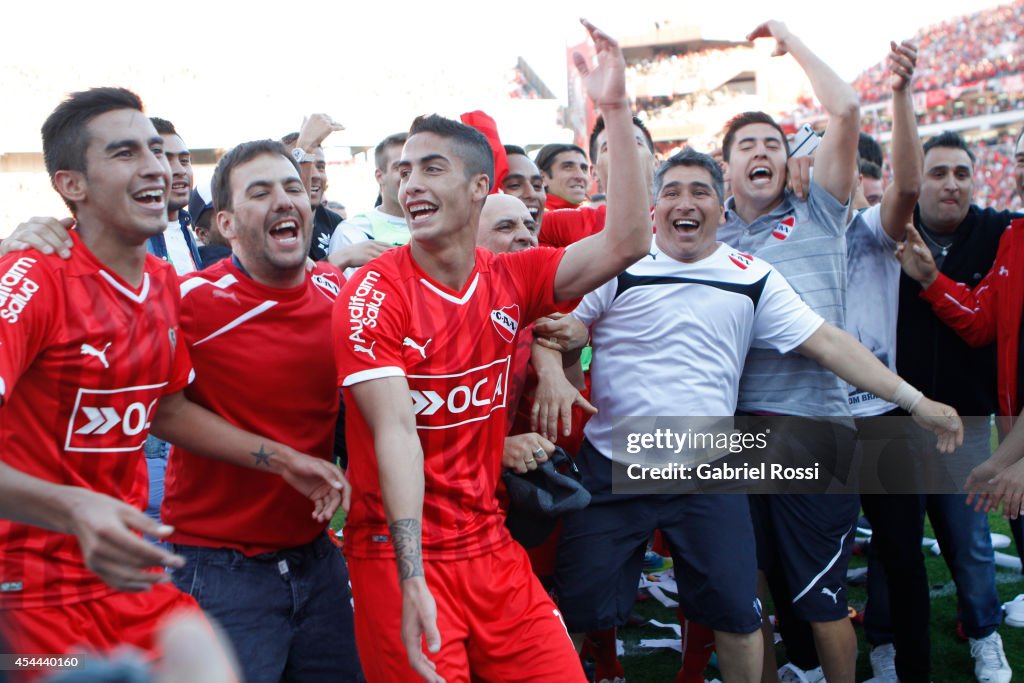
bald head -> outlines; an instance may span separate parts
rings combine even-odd
[[[538,225],[525,204],[519,199],[510,195],[500,194],[492,194],[487,197],[480,215],[476,241],[477,245],[496,253],[514,252],[538,246]]]

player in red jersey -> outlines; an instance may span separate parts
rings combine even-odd
[[[136,529],[165,538],[173,529],[153,523],[136,509],[146,502],[146,478],[140,450],[152,423],[159,423],[163,435],[207,454],[215,447],[222,457],[250,461],[254,451],[280,450],[300,458],[292,449],[240,431],[181,397],[192,367],[178,327],[178,285],[173,270],[145,252],[145,240],[164,229],[170,176],[161,141],[134,94],[122,89],[104,88],[75,94],[52,114],[43,128],[44,154],[54,184],[76,216],[67,262],[53,255],[11,254],[0,260],[2,298],[0,307],[0,386],[4,407],[0,414],[4,467],[0,469],[0,514],[19,521],[0,521],[0,627],[15,652],[62,653],[81,644],[104,651],[124,642],[152,650],[155,628],[176,608],[197,609],[193,600],[167,584],[166,574],[146,570],[163,565],[180,567],[183,559],[145,543],[131,532]],[[340,501],[340,478],[326,463],[316,468],[321,484],[308,491],[318,515],[330,514]]]
[[[509,538],[496,498],[506,420],[506,381],[519,327],[576,299],[648,253],[651,235],[646,193],[636,155],[630,153],[630,121],[621,50],[612,39],[584,21],[597,46],[598,66],[592,71],[581,57],[576,60],[589,92],[608,120],[610,149],[617,171],[609,191],[609,228],[567,252],[540,248],[497,256],[475,246],[476,224],[491,181],[493,160],[486,139],[464,125],[434,116],[416,119],[401,160],[400,199],[413,236],[409,245],[385,253],[348,282],[334,310],[334,339],[346,399],[354,402],[347,412],[353,503],[345,530],[355,600],[357,641],[369,681],[408,681],[414,671],[428,681],[513,680],[583,681],[583,674],[558,613],[531,572],[525,552]]]
[[[193,601],[166,584],[166,575],[144,571],[150,566],[180,565],[180,558],[153,547],[132,533],[134,529],[165,537],[169,530],[147,519],[137,508],[146,504],[146,483],[141,451],[153,407],[163,395],[185,386],[191,366],[177,333],[177,286],[174,271],[145,254],[145,239],[166,227],[166,197],[171,179],[161,140],[133,94],[120,89],[102,89],[76,94],[56,109],[43,126],[44,155],[53,183],[77,217],[76,256],[67,262],[53,256],[17,254],[0,259],[0,438],[4,463],[0,471],[0,515],[17,521],[0,520],[0,627],[13,652],[62,653],[72,644],[59,639],[66,635],[102,648],[120,637],[143,648],[152,647],[154,630],[160,618],[181,607],[196,609]],[[88,634],[74,621],[98,619],[114,610],[139,623],[132,633],[114,634],[100,624]],[[138,597],[116,591],[150,589]]]

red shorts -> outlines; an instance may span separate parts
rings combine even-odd
[[[552,681],[582,683],[586,680],[578,656],[567,633],[560,614],[531,571],[530,562],[522,547],[513,542],[491,553],[466,560],[425,562],[425,578],[437,605],[437,623],[442,642],[440,653],[428,655],[447,683],[467,683],[479,680],[514,682]],[[368,683],[406,683],[420,679],[409,666],[407,653],[400,637],[402,599],[394,559],[348,559],[354,599],[356,638],[361,663]]]
[[[73,604],[37,608],[0,610],[0,630],[10,653],[25,654],[107,653],[122,645],[134,646],[154,659],[158,658],[157,633],[168,617],[183,610],[201,612],[196,600],[169,584],[158,584],[146,592],[132,593],[118,592],[105,597]],[[20,680],[27,680],[48,672],[38,671],[19,676]]]

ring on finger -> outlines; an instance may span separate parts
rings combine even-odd
[[[543,448],[539,447],[532,451],[533,458],[539,459],[545,456],[546,454]]]

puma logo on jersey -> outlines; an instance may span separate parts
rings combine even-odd
[[[834,604],[838,604],[838,593],[842,590],[842,586],[839,586],[834,592],[827,588],[828,587],[823,587],[820,592],[824,595],[830,596],[833,600]]]
[[[369,348],[359,344],[353,344],[353,351],[358,352],[364,353],[368,355],[374,360],[376,360],[373,348],[376,344],[376,340],[369,345]]]
[[[786,239],[790,236],[795,225],[795,218],[791,216],[784,219],[777,224],[772,233],[773,237],[781,241]]]
[[[232,292],[225,291],[221,289],[216,288],[212,290],[212,294],[213,298],[218,298],[231,300],[236,304],[240,305],[240,302],[236,294]]]
[[[426,355],[425,350],[426,346],[432,341],[432,338],[424,342],[422,346],[416,343],[415,341],[408,337],[405,337],[403,341],[403,346],[408,346],[413,348],[420,352],[422,358],[425,359]]]
[[[1009,276],[1009,270],[1004,266],[1000,266],[1000,268],[998,272],[999,275],[1005,277]]]
[[[109,364],[106,357],[106,351],[110,348],[111,344],[109,341],[103,348],[102,350],[98,350],[94,347],[88,344],[82,344],[79,352],[83,355],[96,357],[103,364],[104,368],[109,369]]]

